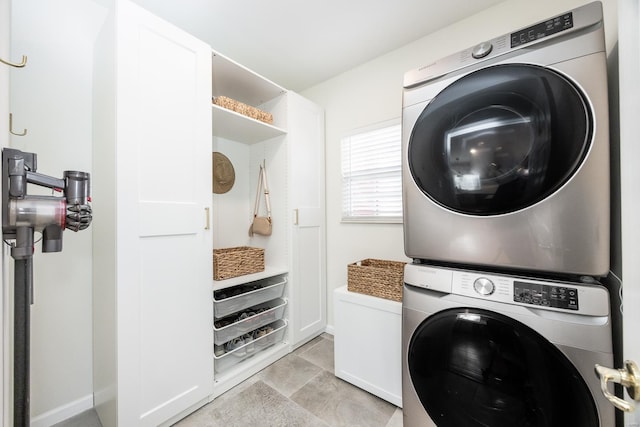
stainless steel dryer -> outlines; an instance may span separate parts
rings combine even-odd
[[[603,397],[594,369],[596,363],[606,366],[613,362],[608,291],[602,286],[563,282],[542,281],[529,278],[407,264],[405,271],[403,315],[403,414],[405,427],[562,427],[569,426],[592,427],[613,427],[615,423],[614,407]]]
[[[601,4],[596,2],[491,40],[405,74],[403,97],[403,188],[405,253],[412,258],[446,263],[597,276],[605,275],[609,268],[609,133],[606,61]]]

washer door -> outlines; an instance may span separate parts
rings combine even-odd
[[[511,64],[488,67],[464,76],[440,92],[425,108],[414,125],[408,145],[408,166],[416,185],[433,201],[451,210],[472,215],[495,215],[521,210],[545,198],[563,185],[580,165],[588,150],[593,131],[592,114],[585,97],[575,84],[558,72],[543,67],[525,64]]]
[[[408,355],[408,367],[412,383],[423,406],[434,423],[440,427],[508,427],[599,426],[598,415],[595,403],[584,380],[574,366],[554,345],[526,325],[498,313],[474,308],[457,308],[439,312],[426,319],[416,330],[409,344]]]

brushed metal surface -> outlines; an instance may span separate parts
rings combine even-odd
[[[459,265],[503,267],[518,270],[601,276],[608,274],[610,246],[609,134],[606,57],[603,27],[593,23],[572,33],[571,37],[558,37],[497,56],[495,50],[481,62],[460,70],[455,63],[451,71],[425,83],[405,89],[403,96],[402,140],[403,172],[404,237],[406,255],[411,258],[452,263]],[[408,148],[411,131],[418,118],[431,99],[449,85],[470,72],[492,65],[518,63],[542,65],[559,72],[574,82],[583,92],[587,98],[595,119],[592,143],[582,163],[571,178],[552,194],[535,204],[518,211],[494,216],[472,216],[451,211],[431,201],[414,182],[408,167]],[[576,10],[573,15],[577,21],[580,16],[598,14],[599,2]],[[577,13],[585,7],[587,12]]]

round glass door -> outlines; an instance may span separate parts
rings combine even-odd
[[[440,427],[545,427],[566,426],[599,427],[597,408],[586,384],[572,363],[551,343],[532,329],[515,320],[500,314],[480,309],[457,308],[440,312],[428,318],[418,327],[409,344],[408,363],[411,380],[421,402],[431,418]]]
[[[516,211],[532,205],[550,195],[567,181],[578,167],[588,151],[593,131],[592,116],[589,106],[580,90],[564,76],[550,69],[526,64],[510,64],[490,67],[468,74],[441,91],[425,108],[414,125],[408,145],[408,165],[414,181],[423,192],[435,202],[451,210],[472,215],[495,215]]]

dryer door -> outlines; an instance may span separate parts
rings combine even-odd
[[[473,308],[457,308],[439,312],[429,317],[416,330],[408,347],[408,366],[411,380],[421,402],[432,420],[440,427],[480,426],[503,427],[599,426],[597,409],[587,385],[572,363],[551,343],[532,329],[513,319],[494,312]]]
[[[588,152],[593,132],[593,120],[589,105],[579,88],[565,76],[548,68],[525,64],[509,64],[488,67],[464,76],[440,92],[425,108],[414,125],[408,145],[408,163],[411,174],[418,187],[435,202],[451,210],[472,215],[496,215],[520,210],[538,202],[554,192],[570,178]]]

